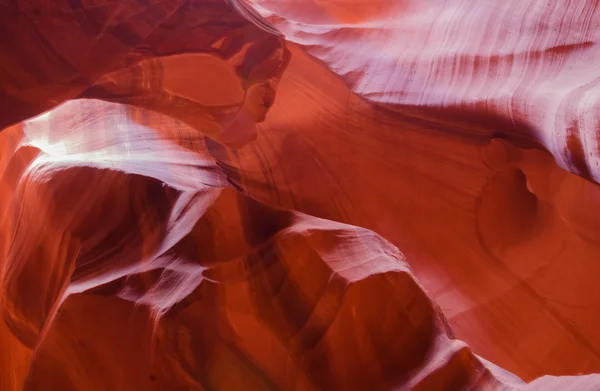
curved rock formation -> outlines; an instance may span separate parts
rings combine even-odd
[[[1,5],[2,51],[0,161],[0,347],[0,390],[439,390],[600,390],[600,335],[595,328],[600,301],[598,256],[600,211],[596,143],[597,113],[595,56],[600,11],[593,0],[564,5],[535,1],[496,4],[464,1],[278,1],[204,0],[43,2],[35,0]]]

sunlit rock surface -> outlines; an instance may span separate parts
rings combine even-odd
[[[295,0],[33,1],[0,4],[0,128],[0,339],[0,390],[404,390],[408,391],[465,390],[600,390],[600,284],[600,199],[598,157],[600,8],[596,2],[482,1]]]

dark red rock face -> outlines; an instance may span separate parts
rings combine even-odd
[[[575,2],[432,0],[121,0],[20,0],[0,3],[0,358],[0,391],[376,390],[403,391],[600,391],[600,259],[600,124],[600,6],[593,0]]]

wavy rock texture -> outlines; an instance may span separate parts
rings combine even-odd
[[[600,390],[600,335],[596,327],[600,305],[598,149],[597,48],[600,12],[596,2],[516,2],[347,0],[259,1],[190,0],[106,2],[102,0],[45,2],[35,0],[0,5],[0,102],[0,195],[0,347],[0,390],[446,390]]]

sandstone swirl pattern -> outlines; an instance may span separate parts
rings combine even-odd
[[[600,191],[598,187],[598,63],[599,5],[592,1],[549,2],[308,0],[304,1],[170,0],[108,2],[103,0],[48,1],[34,0],[0,4],[0,99],[2,103],[0,143],[0,386],[1,390],[498,390],[600,390],[600,337],[596,327],[599,317]]]

